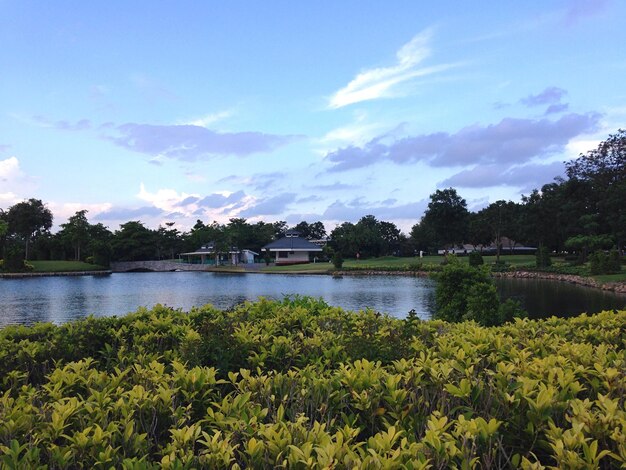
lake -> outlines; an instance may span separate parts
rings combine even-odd
[[[98,316],[122,315],[143,306],[149,308],[158,303],[185,310],[209,303],[221,309],[227,309],[247,300],[255,300],[260,296],[278,299],[286,295],[303,295],[324,298],[329,304],[351,310],[359,310],[368,307],[403,319],[410,310],[415,310],[420,318],[429,319],[434,311],[434,281],[419,277],[386,275],[333,277],[325,275],[237,274],[198,272],[151,273],[117,273],[107,276],[39,277],[16,279],[0,279],[0,327],[11,324],[30,324],[43,321],[59,324],[91,314]],[[591,313],[607,309],[626,309],[626,296],[554,281],[520,279],[498,279],[497,284],[502,296],[519,299],[532,318],[557,314],[564,317],[585,311]]]

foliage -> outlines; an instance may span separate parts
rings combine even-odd
[[[588,254],[600,250],[607,249],[613,246],[614,241],[609,235],[576,235],[566,240],[565,244],[565,248],[571,251],[578,253],[580,262],[582,263],[587,262]]]
[[[543,245],[537,249],[536,255],[536,268],[545,268],[551,266],[552,262],[551,261],[549,249]]]
[[[581,155],[576,159],[566,163],[566,171],[570,180],[581,182],[589,187],[588,194],[591,195],[588,213],[600,215],[599,225],[604,228],[603,233],[611,234],[617,243],[617,248],[621,250],[626,239],[626,209],[623,202],[626,198],[626,131],[621,129],[615,134],[611,135],[604,141],[599,144],[598,148]]]
[[[436,190],[430,197],[430,201],[422,219],[419,224],[417,229],[415,226],[412,231],[421,237],[427,238],[432,237],[429,242],[437,244],[437,248],[448,247],[459,243],[463,243],[466,239],[468,229],[469,217],[466,201],[458,195],[454,187],[442,190]]]
[[[598,250],[589,257],[591,275],[608,274],[613,274],[621,272],[621,265],[619,252],[616,250],[612,250],[607,254],[602,250]]]
[[[501,324],[515,311],[510,304],[501,306],[494,283],[486,266],[479,266],[475,267],[464,263],[454,256],[447,256],[445,264],[440,271],[432,275],[437,281],[435,296],[436,296],[436,318],[452,322],[457,322],[467,320],[473,320],[482,325],[489,326]]]
[[[121,261],[138,261],[155,259],[156,255],[155,237],[153,231],[146,227],[139,221],[130,221],[121,225],[119,230],[114,233],[112,240],[112,249],[115,254],[115,259]]]
[[[19,272],[23,271],[24,265],[24,254],[22,249],[15,244],[11,244],[5,248],[5,254],[4,263],[3,267],[5,271],[10,272]]]
[[[626,311],[566,319],[518,320],[500,327],[483,328],[472,322],[452,324],[441,321],[422,322],[413,316],[401,321],[371,312],[346,312],[314,299],[294,298],[276,302],[247,303],[225,313],[206,306],[187,313],[159,306],[118,318],[90,318],[62,325],[38,324],[31,327],[9,327],[0,331],[0,467],[7,468],[483,468],[618,468],[626,463],[625,359]]]
[[[327,234],[324,225],[321,221],[314,222],[310,224],[305,221],[302,221],[296,225],[295,224],[294,230],[298,231],[301,237],[308,239],[318,240],[326,238]]]
[[[32,240],[45,233],[51,228],[53,217],[51,212],[41,200],[32,198],[27,201],[20,202],[12,206],[7,213],[8,231],[20,237],[25,244],[25,250],[24,255],[25,259],[29,259],[29,245]]]
[[[365,215],[355,225],[349,222],[345,222],[334,229],[331,233],[331,246],[334,250],[341,253],[343,257],[356,257],[357,252],[362,259],[393,254],[399,250],[402,243],[400,231],[393,223],[378,220],[372,215]]]
[[[333,254],[332,259],[333,266],[337,269],[341,269],[344,261],[340,251],[338,251]]]
[[[471,251],[468,258],[469,264],[470,266],[475,267],[479,266],[484,264],[484,260],[480,252],[476,251]]]

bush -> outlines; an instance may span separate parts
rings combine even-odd
[[[24,267],[24,255],[22,249],[15,245],[10,245],[6,250],[6,256],[4,261],[4,267],[5,271],[10,272],[19,272],[23,271]]]
[[[617,250],[613,250],[607,255],[604,251],[600,250],[590,255],[589,259],[591,275],[620,273],[621,269],[621,265],[619,253]]]
[[[436,299],[436,318],[452,322],[457,322],[465,320],[473,320],[484,326],[498,325],[507,320],[511,320],[517,311],[509,304],[501,307],[495,285],[486,266],[473,267],[463,263],[453,256],[447,256],[447,263],[440,272],[433,275],[437,282],[435,295]]]
[[[479,266],[484,264],[484,260],[480,252],[476,251],[471,251],[473,252],[470,252],[468,260],[469,260],[469,265],[474,267]]]
[[[341,269],[344,261],[342,256],[340,252],[336,251],[333,255],[332,258],[332,262],[335,268],[337,269]]]
[[[93,256],[89,256],[85,258],[85,262],[88,264],[95,264],[94,262],[94,258]]]
[[[541,246],[536,253],[536,268],[543,268],[551,266],[551,262],[550,253],[547,247]]]
[[[467,322],[420,321],[413,311],[405,321],[370,311],[348,312],[315,299],[298,297],[279,301],[262,300],[222,312],[206,305],[188,313],[160,306],[121,317],[89,318],[57,326],[49,323],[0,329],[0,468],[455,468],[620,468],[624,461],[624,394],[626,378],[622,372],[626,332],[626,310],[565,319],[521,320],[499,327],[486,328]],[[493,293],[490,285],[475,284],[475,294]]]

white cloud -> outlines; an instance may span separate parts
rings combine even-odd
[[[200,218],[206,221],[217,221],[225,224],[230,218],[237,217],[245,210],[256,204],[256,198],[245,194],[241,191],[236,193],[231,191],[218,191],[207,197],[196,194],[191,194],[170,189],[159,189],[155,192],[149,192],[141,182],[138,198],[147,202],[165,213],[177,213],[182,226],[192,226],[196,219]],[[219,204],[207,204],[207,198],[219,200]]]
[[[234,113],[230,110],[226,110],[191,119],[189,120],[180,122],[179,125],[190,125],[207,128],[211,125],[215,123],[231,117]]]
[[[394,66],[375,68],[361,72],[346,86],[338,91],[330,98],[329,107],[335,109],[359,102],[392,96],[392,87],[403,82],[422,76],[430,75],[451,68],[454,64],[445,64],[428,67],[418,68],[419,64],[431,55],[430,45],[432,30],[428,29],[417,35],[401,48],[396,54],[397,62]]]
[[[69,203],[62,203],[52,202],[47,204],[49,209],[51,210],[54,216],[54,222],[55,226],[59,226],[64,223],[66,223],[70,216],[74,215],[77,211],[84,210],[88,210],[87,217],[90,221],[98,215],[111,210],[113,206],[112,204],[107,202],[101,203],[93,203],[89,204],[68,202]]]
[[[8,158],[4,160],[0,160],[0,182],[4,183],[10,180],[21,176],[22,174],[19,168],[19,162],[17,158],[13,156]]]
[[[346,125],[331,130],[318,140],[319,145],[334,147],[347,144],[358,145],[362,145],[372,139],[375,135],[379,133],[384,126],[379,123],[368,123],[368,116],[366,112],[359,111],[354,114],[354,118],[353,122]],[[324,148],[318,152],[324,156],[333,148]]]
[[[17,157],[13,156],[0,161],[0,200],[3,205],[7,204],[11,205],[27,197],[31,197],[36,188],[36,182],[34,178],[26,174],[21,170],[19,161]]]
[[[175,190],[171,189],[160,189],[153,193],[146,190],[144,183],[140,183],[140,190],[136,197],[142,200],[150,203],[161,210],[174,212],[180,210],[178,206],[179,203],[191,196],[198,197],[198,194],[179,193]]]

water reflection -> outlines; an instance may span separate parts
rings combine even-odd
[[[128,273],[105,276],[31,278],[27,279],[0,279],[0,326],[18,323],[28,324],[38,321],[61,323],[90,314],[97,316],[122,315],[143,306],[149,308],[158,303],[185,310],[209,303],[221,309],[228,309],[246,300],[255,300],[260,296],[277,299],[287,295],[303,295],[324,298],[329,304],[352,310],[370,308],[402,318],[413,308],[421,319],[429,319],[434,311],[434,282],[428,279],[404,276],[345,276],[339,279],[328,276],[296,275],[228,274],[180,272],[176,273]],[[497,282],[504,297],[520,298],[533,317],[556,313],[572,314],[584,311],[592,312],[613,308],[625,308],[626,297],[570,285],[546,281],[505,279]]]

